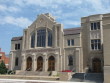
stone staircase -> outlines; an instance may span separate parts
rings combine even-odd
[[[76,73],[71,77],[73,78],[69,81],[78,82],[85,82],[90,83],[88,82],[97,83],[103,83],[104,80],[103,75],[102,73],[86,73],[88,74],[82,73]],[[85,77],[84,78],[84,76],[85,76]]]
[[[36,71],[21,71],[15,75],[22,75],[35,76],[49,76],[50,72],[46,72]]]

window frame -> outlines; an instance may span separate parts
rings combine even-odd
[[[101,50],[102,49],[101,46],[101,39],[92,39],[90,40],[90,44],[91,48],[90,46],[91,50]]]
[[[95,21],[97,22],[91,22],[90,25],[90,31],[100,30],[101,26],[101,22],[99,21]]]
[[[19,43],[15,43],[15,50],[20,50],[21,48],[21,44]]]
[[[19,58],[17,56],[15,59],[15,66],[19,66]]]
[[[73,57],[74,56],[70,55],[68,57],[68,66],[73,66],[74,65],[73,62]]]

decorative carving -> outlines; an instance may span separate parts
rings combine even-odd
[[[30,50],[22,51],[27,53],[34,52],[40,53],[43,52],[55,52],[59,50],[57,49],[39,49],[41,50],[37,49],[33,49],[35,50]]]
[[[41,22],[39,23],[43,22],[43,18],[41,18],[39,22]]]
[[[48,22],[46,22],[45,25],[45,27],[48,27]]]

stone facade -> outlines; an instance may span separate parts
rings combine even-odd
[[[31,64],[31,71],[34,71],[39,70],[40,67],[42,67],[42,71],[49,71],[49,66],[51,71],[56,71],[69,70],[73,70],[77,72],[83,72],[83,68],[81,68],[83,64],[81,64],[82,58],[79,58],[82,56],[81,37],[80,33],[81,29],[80,28],[72,29],[64,29],[63,31],[63,25],[55,21],[54,17],[47,13],[48,14],[42,14],[38,16],[38,17],[28,28],[24,29],[22,37],[16,37],[12,38],[11,42],[10,63],[10,69],[13,70],[27,70],[28,64]],[[44,47],[38,47],[37,44],[38,40],[37,42],[37,31],[41,29],[46,29],[46,39],[44,39],[45,41],[46,42]],[[49,42],[48,38],[48,34],[49,34],[47,30],[50,30],[52,33],[52,45],[50,46],[48,46],[48,42]],[[34,32],[35,34],[35,45],[32,49],[31,46],[31,36]],[[67,41],[69,39],[71,44],[71,39],[73,40],[72,45],[68,46]],[[48,58],[52,56],[53,58],[54,56],[54,62],[53,62]],[[27,60],[30,56],[32,62],[28,63]],[[73,60],[69,62],[69,57],[70,55],[73,59]],[[15,49],[17,48],[17,44],[21,44],[20,45],[19,49]],[[41,57],[42,57],[43,61],[41,59],[41,61],[37,59]],[[18,58],[17,62],[16,59],[16,58]],[[18,60],[18,65],[17,63]]]
[[[109,27],[108,29],[109,23],[109,18],[110,14],[105,14],[93,15],[81,18],[81,27],[75,28],[63,29],[63,25],[59,23],[56,22],[54,17],[47,13],[48,14],[42,14],[38,16],[38,17],[28,28],[24,29],[22,37],[16,37],[12,38],[11,42],[10,63],[10,69],[13,70],[22,70],[24,71],[28,69],[29,68],[31,68],[30,71],[54,71],[71,70],[75,72],[85,72],[98,73],[102,73],[103,71],[103,65],[107,65],[107,68],[106,66],[104,67],[105,69],[109,68],[109,58],[104,64],[104,60],[106,60],[109,51],[107,50],[108,51],[103,54],[103,46],[104,44],[104,49],[108,49],[109,47],[109,35],[108,37],[109,31]],[[41,44],[45,46],[39,46],[39,40],[38,42],[39,36],[39,30],[43,30],[43,34],[45,34],[45,36],[43,43],[45,40],[45,44]],[[51,38],[52,38],[52,44],[53,45],[49,46],[49,43],[48,43],[51,39],[49,41],[48,38],[50,33],[48,32],[49,30],[52,34]],[[18,43],[19,45],[20,43],[20,48],[18,49],[16,49]],[[32,35],[35,34],[33,37],[35,36],[35,39],[32,39]],[[103,41],[103,36],[106,39],[104,40]],[[34,44],[32,44],[32,41],[34,41]],[[15,59],[18,58],[17,60]],[[18,60],[18,65],[17,63]]]
[[[110,72],[110,59],[109,61],[110,57],[109,55],[110,53],[109,49],[110,47],[110,14],[104,14],[103,17],[103,35],[104,41],[103,39],[104,45],[103,43],[104,51],[104,83],[110,83],[110,78],[109,80]]]

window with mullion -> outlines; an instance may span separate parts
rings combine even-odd
[[[101,48],[101,40],[99,39],[95,39],[91,40],[91,49],[94,50],[100,50]]]
[[[46,43],[45,45],[46,41],[46,29],[40,29],[42,30],[38,30],[37,33],[37,47],[45,47]]]
[[[95,22],[91,23],[91,30],[99,30],[100,28],[100,22]]]

